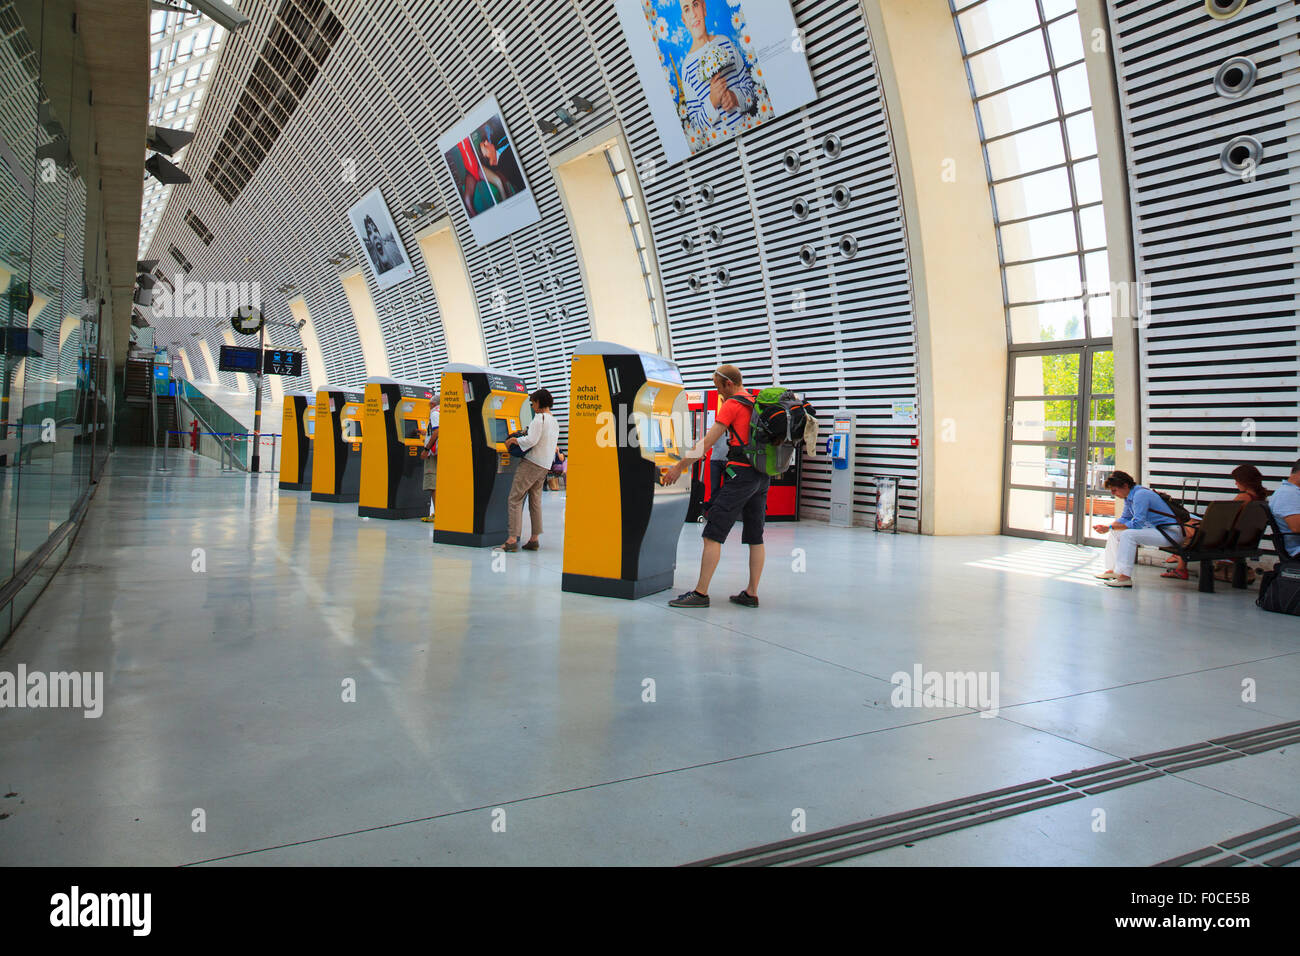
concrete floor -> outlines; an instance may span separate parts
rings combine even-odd
[[[798,809],[809,833],[1300,718],[1300,621],[1256,610],[1253,591],[1206,594],[1140,567],[1134,591],[1102,589],[1092,578],[1099,551],[1005,537],[931,538],[805,523],[770,525],[761,610],[738,608],[725,600],[745,583],[742,546],[728,544],[708,611],[671,610],[666,600],[693,585],[699,552],[697,525],[681,535],[676,589],[632,603],[560,592],[563,496],[546,495],[543,551],[510,555],[431,544],[432,524],[358,519],[355,506],[311,503],[305,494],[278,493],[274,476],[221,475],[215,463],[172,451],[166,476],[146,448],[117,451],[68,561],[0,654],[0,671],[103,671],[106,703],[99,720],[68,710],[11,709],[0,712],[0,795],[0,861],[10,864],[676,864],[789,838]],[[1300,814],[1300,754],[1290,747],[1183,772],[869,855],[850,865],[1149,865]],[[962,706],[892,707],[891,674],[923,670],[997,673],[1001,699],[994,719]],[[347,679],[356,681],[356,702],[341,700]],[[1107,810],[1105,832],[1094,831],[1095,809]],[[1243,701],[1244,680],[1255,681],[1255,700]]]

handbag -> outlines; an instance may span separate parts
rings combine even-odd
[[[514,458],[524,458],[528,452],[517,443],[507,445],[510,456]],[[527,434],[527,430],[521,430],[509,434],[507,438],[520,438]]]

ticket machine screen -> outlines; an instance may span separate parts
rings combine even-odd
[[[652,417],[649,421],[648,433],[648,440],[649,448],[656,453],[664,453],[665,449],[663,434],[663,429],[660,420]]]
[[[410,418],[401,418],[402,438],[405,440],[420,440],[421,438],[418,420]]]
[[[361,420],[353,418],[343,418],[341,421],[341,427],[342,437],[345,441],[356,442],[361,440],[362,433]]]
[[[509,436],[509,422],[505,419],[493,419],[493,434],[492,439],[495,444],[504,444],[507,440]]]

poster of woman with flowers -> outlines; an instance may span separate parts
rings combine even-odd
[[[770,121],[781,112],[813,100],[815,92],[787,0],[619,0],[619,13],[670,163]],[[768,92],[771,75],[794,80],[775,97]],[[670,115],[681,134],[665,129]]]

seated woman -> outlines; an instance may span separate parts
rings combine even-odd
[[[1271,494],[1263,485],[1261,472],[1253,465],[1245,464],[1234,469],[1231,474],[1239,493],[1231,500],[1235,502],[1246,503],[1253,501],[1263,501]],[[1175,567],[1163,573],[1161,577],[1187,580],[1189,576],[1186,561],[1182,556],[1172,555],[1165,562],[1175,564]],[[1186,527],[1187,535],[1190,536],[1199,520],[1192,520]],[[1231,562],[1224,562],[1227,566],[1231,567]]]
[[[1103,579],[1106,586],[1114,588],[1133,588],[1132,576],[1139,546],[1144,545],[1158,547],[1183,541],[1180,524],[1157,493],[1137,483],[1133,477],[1122,471],[1114,471],[1103,484],[1116,498],[1124,500],[1124,508],[1119,520],[1109,526],[1093,525],[1097,534],[1109,535],[1104,558],[1106,569],[1095,577]]]

